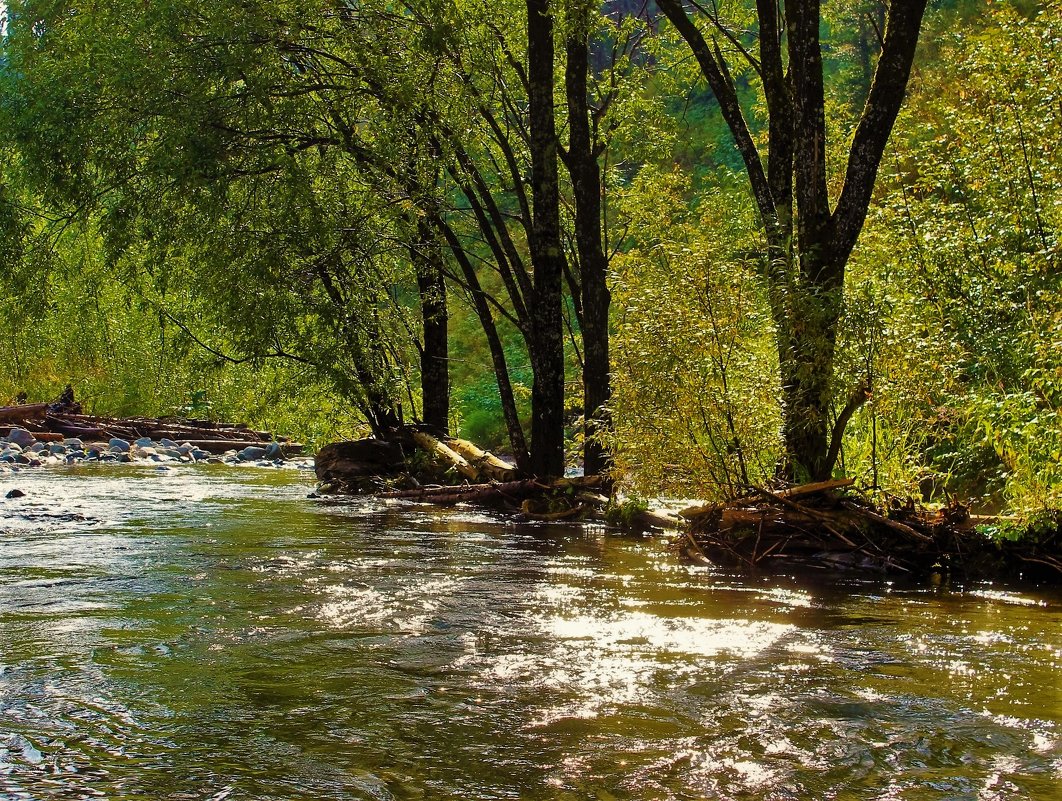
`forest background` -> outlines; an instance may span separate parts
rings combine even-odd
[[[629,493],[721,498],[776,475],[786,452],[786,404],[764,231],[738,146],[690,48],[657,7],[638,2],[556,3],[551,52],[552,120],[535,122],[535,60],[528,51],[530,3],[352,3],[305,0],[85,4],[68,0],[25,0],[7,3],[0,61],[0,278],[7,298],[0,322],[0,401],[55,398],[69,381],[88,410],[109,414],[176,414],[241,419],[323,444],[423,418],[515,455],[549,425],[532,413],[551,365],[537,284],[556,266],[566,461],[600,460]],[[954,496],[1035,519],[1062,507],[1062,274],[1058,265],[1062,201],[1062,4],[942,0],[928,7],[904,103],[879,169],[867,219],[847,265],[829,382],[828,422],[839,433],[834,471],[874,490],[941,500]],[[820,9],[829,188],[835,199],[883,44],[887,5],[871,0],[834,0]],[[702,4],[690,12],[721,63],[757,146],[769,140],[754,2]],[[542,170],[553,141],[557,254],[543,248]],[[583,395],[604,340],[608,390],[589,403]],[[584,250],[587,213],[593,218],[598,254]],[[573,38],[585,43],[582,85]]]

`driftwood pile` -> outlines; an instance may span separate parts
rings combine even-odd
[[[149,438],[155,441],[167,439],[186,444],[210,453],[220,454],[230,450],[240,450],[253,446],[264,446],[275,440],[282,443],[286,454],[298,454],[302,448],[302,444],[291,442],[286,437],[274,437],[271,432],[253,430],[244,424],[231,424],[198,419],[186,419],[174,417],[154,418],[143,417],[115,418],[82,414],[79,405],[72,402],[72,396],[50,404],[24,404],[0,407],[0,426],[17,426],[32,432],[36,440],[43,442],[60,442],[68,438],[77,438],[87,441],[120,438],[131,442],[141,438]]]
[[[1016,575],[1062,577],[1058,538],[1015,542],[990,538],[977,530],[977,525],[989,520],[972,516],[959,502],[931,512],[910,501],[893,500],[884,510],[844,490],[855,482],[847,479],[816,483],[774,491],[761,488],[725,504],[692,507],[680,513],[688,524],[680,543],[691,556],[715,563],[768,570],[799,565],[826,569],[854,568],[920,576],[933,572],[953,572],[967,576]]]

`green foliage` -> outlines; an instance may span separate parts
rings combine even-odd
[[[735,190],[722,189],[701,198],[698,211],[689,211],[688,186],[680,172],[663,173],[645,169],[622,199],[632,232],[626,250],[614,265],[613,294],[616,310],[614,346],[614,401],[616,473],[638,492],[732,497],[748,483],[762,482],[773,473],[779,453],[780,423],[773,332],[755,253],[740,254],[755,234],[751,223],[734,212],[740,205]]]
[[[1059,108],[1056,98],[1062,71],[1056,57],[1062,10],[1050,3],[1029,17],[1007,6],[997,6],[976,28],[953,30],[939,42],[939,61],[924,70],[900,124],[884,204],[868,223],[855,278],[889,300],[877,334],[875,401],[867,411],[889,418],[908,443],[882,442],[884,449],[894,447],[910,465],[912,449],[924,453],[925,475],[952,492],[981,494],[987,500],[1003,491],[1013,508],[1032,510],[1058,506],[1062,497],[1059,432],[1062,296],[1059,267],[1062,199],[1062,161],[1058,157]],[[917,480],[920,471],[915,462],[908,473]],[[867,430],[865,419],[854,433]]]
[[[481,172],[518,257],[528,257],[519,196],[508,161],[528,171],[522,81],[509,55],[520,54],[526,32],[524,4],[415,2],[399,14],[385,1],[351,4],[344,15],[325,2],[106,3],[87,11],[72,1],[14,0],[0,66],[0,282],[11,301],[0,323],[0,397],[55,397],[69,380],[90,410],[115,414],[210,414],[283,430],[313,442],[364,433],[364,410],[374,402],[417,405],[417,288],[408,245],[427,211],[438,211],[462,243],[493,306],[522,420],[529,416],[528,339],[506,294],[505,277],[459,182],[445,168],[461,151]],[[1062,505],[1062,160],[1059,153],[1062,8],[1057,4],[960,2],[938,4],[864,231],[848,269],[833,388],[836,416],[854,386],[870,386],[870,398],[848,425],[839,470],[889,492],[972,495],[991,508],[1005,502],[1035,519]],[[669,26],[639,41],[637,21],[594,18],[599,58],[619,42],[641,41],[606,69],[599,64],[591,87],[603,152],[606,236],[613,260],[613,450],[616,478],[635,492],[727,497],[772,477],[782,449],[778,347],[767,292],[763,242],[734,145],[688,51]],[[845,0],[823,9],[832,189],[845,169],[845,145],[867,91],[880,3]],[[465,277],[449,262],[455,429],[492,449],[505,441],[499,394]],[[715,36],[722,50],[741,64],[735,41],[754,52],[753,7],[740,2],[722,4],[736,40]],[[754,138],[765,137],[758,75],[748,66],[733,75]],[[484,107],[502,121],[506,139],[490,128]],[[569,346],[569,378],[578,374],[575,348]],[[558,35],[576,20],[560,14]]]

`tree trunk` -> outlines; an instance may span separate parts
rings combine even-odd
[[[531,310],[530,354],[533,373],[532,402],[531,469],[539,477],[560,476],[564,471],[564,356],[562,301],[564,258],[560,236],[558,150],[554,114],[554,63],[553,18],[548,0],[527,0],[528,26],[528,101],[533,209],[533,220],[530,247],[534,276],[534,299]]]
[[[785,471],[793,478],[826,479],[830,474],[847,417],[842,413],[830,434],[829,416],[838,324],[843,306],[843,284],[847,262],[863,227],[884,150],[904,98],[927,0],[890,0],[876,65],[860,119],[851,141],[840,194],[831,213],[827,170],[823,64],[820,43],[820,0],[788,0],[782,8],[772,0],[756,0],[760,51],[760,69],[769,119],[767,171],[749,129],[722,50],[709,44],[689,13],[713,13],[694,3],[695,12],[680,0],[657,0],[657,4],[687,43],[715,97],[743,160],[767,240],[767,281],[772,314],[777,329],[786,454]]]
[[[576,242],[579,255],[582,317],[584,412],[584,475],[596,475],[609,469],[609,457],[597,436],[609,427],[606,405],[610,397],[609,314],[611,296],[607,281],[608,260],[603,248],[601,209],[601,173],[593,147],[588,101],[589,41],[588,20],[567,20],[570,26],[580,25],[569,32],[566,46],[567,56],[565,81],[568,104],[569,132],[568,168],[574,189]]]
[[[424,220],[418,222],[417,244],[413,249],[412,257],[416,268],[423,327],[423,342],[420,348],[422,404],[422,421],[442,433],[448,433],[449,415],[449,396],[448,311],[442,259],[431,226]]]

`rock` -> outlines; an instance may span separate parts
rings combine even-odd
[[[266,449],[265,458],[273,460],[274,459],[283,459],[284,457],[280,443],[276,442],[271,442]]]
[[[36,440],[33,434],[24,428],[18,427],[12,427],[7,437],[8,442],[20,446],[20,449],[32,445]]]
[[[117,458],[117,461],[121,463],[128,463],[132,461],[132,457],[127,453],[120,453]]]
[[[45,444],[40,442],[36,442],[31,446],[29,450],[34,453],[41,453],[48,449]]]
[[[205,460],[209,464],[222,464],[223,460],[216,456],[210,456]]]
[[[206,451],[197,448],[192,450],[191,455],[196,461],[210,460],[211,454],[207,451]]]
[[[167,457],[171,459],[179,459],[181,455],[177,449],[168,447],[161,450],[160,454]]]
[[[128,453],[130,449],[130,443],[124,439],[118,438],[111,438],[108,443],[109,449],[115,453]]]
[[[25,493],[18,489],[12,489],[4,496],[8,499],[13,499],[18,498],[25,497]]]
[[[154,447],[137,445],[132,451],[133,456],[140,458],[149,458],[157,455],[157,451]]]
[[[4,452],[12,454],[17,454],[22,452],[23,448],[16,443],[8,443],[4,448]]]
[[[160,445],[165,448],[177,448],[179,444],[170,439],[166,438],[162,438],[159,442]]]
[[[266,449],[258,446],[249,446],[241,450],[237,455],[240,461],[254,461],[263,458],[266,453]]]
[[[48,446],[48,450],[53,454],[65,454],[67,451],[67,446],[63,444],[57,443],[53,443]]]
[[[72,450],[81,450],[84,446],[82,439],[76,438],[68,438],[63,441],[64,446]]]
[[[374,439],[360,440],[335,443],[324,446],[316,457],[316,474],[319,480],[325,483],[369,476],[393,474],[403,468],[404,460],[401,448],[396,444]]]
[[[101,453],[96,447],[92,447],[84,453],[84,458],[91,459],[99,459]]]
[[[191,454],[193,447],[189,444],[185,443],[180,445],[176,449],[181,456],[187,456]]]
[[[19,464],[28,465],[31,463],[31,460],[23,454],[21,453],[15,455],[14,459],[15,463]]]
[[[141,437],[133,443],[140,448],[149,448],[154,445],[154,441],[149,437]]]

